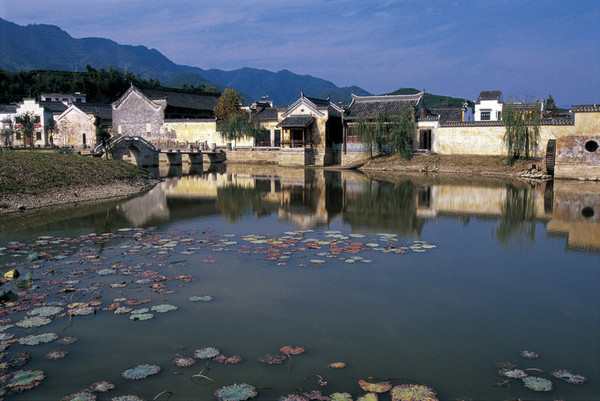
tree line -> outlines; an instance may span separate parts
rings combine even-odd
[[[137,85],[155,87],[161,87],[160,81],[156,79],[142,79],[140,75],[129,72],[123,72],[112,67],[96,69],[88,65],[85,72],[54,71],[50,70],[35,70],[12,72],[0,68],[0,103],[11,103],[20,102],[24,98],[36,98],[42,93],[67,93],[72,94],[77,92],[85,94],[88,102],[109,103],[118,99],[129,87],[132,83]],[[220,92],[217,88],[208,88],[203,85],[182,85],[177,88],[189,93]]]

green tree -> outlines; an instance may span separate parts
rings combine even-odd
[[[547,99],[545,100],[544,105],[544,117],[556,117],[558,114],[559,110],[552,96],[553,95],[549,95]]]
[[[33,137],[35,130],[35,116],[30,112],[26,112],[16,117],[16,122],[21,125],[20,130],[22,134],[24,147],[29,143],[31,147],[33,149]]]
[[[511,102],[504,105],[502,113],[502,117],[505,129],[504,141],[507,147],[509,165],[515,160],[524,157],[528,160],[534,154],[538,146],[540,134],[541,104],[537,102],[530,108],[525,108],[520,105]]]
[[[357,120],[356,131],[359,141],[363,144],[363,149],[371,159],[374,151],[382,153],[386,152],[400,155],[407,159],[412,158],[413,151],[412,144],[412,138],[414,131],[414,123],[410,116],[410,110],[399,114],[391,115],[384,113],[379,113],[374,119],[369,119],[365,117],[361,117]]]
[[[267,130],[261,127],[259,121],[250,119],[250,117],[244,112],[230,114],[228,118],[219,125],[219,128],[221,135],[225,140],[232,141],[238,140],[242,138],[260,138],[267,134]]]
[[[101,119],[98,115],[94,115],[95,136],[95,140],[96,144],[101,144],[105,149],[108,141],[111,135],[101,124]],[[108,152],[105,151],[106,158],[108,159]]]
[[[236,114],[240,114],[242,110],[241,110],[240,106],[242,102],[242,98],[241,94],[232,88],[226,88],[222,94],[219,98],[217,104],[213,110],[215,117],[220,121],[224,121],[228,119],[231,115]]]

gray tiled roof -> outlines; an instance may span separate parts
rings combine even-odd
[[[12,103],[8,103],[10,104],[0,104],[0,113],[3,114],[15,114],[17,110],[18,106],[19,105]]]
[[[305,128],[309,126],[315,119],[312,115],[294,115],[286,118],[276,126],[283,128]]]
[[[45,111],[48,111],[53,113],[57,113],[59,114],[65,111],[68,107],[68,106],[61,102],[44,101],[39,103],[41,107],[43,107]]]
[[[600,112],[600,105],[598,104],[588,104],[586,105],[572,105],[572,110],[575,112]]]
[[[481,91],[480,93],[477,101],[488,100],[497,100],[502,101],[502,91],[500,90],[493,90],[491,91]]]
[[[408,112],[414,112],[415,107],[421,102],[424,93],[422,92],[412,95],[394,95],[372,96],[360,96],[352,95],[353,100],[348,109],[346,114],[346,118],[351,120],[360,117],[372,118],[379,114],[397,115]]]
[[[267,107],[257,112],[252,114],[252,119],[257,119],[261,121],[277,121],[278,119],[278,108],[276,107]]]
[[[435,116],[439,116],[439,121],[442,123],[449,121],[462,121],[462,108],[428,108],[428,110],[431,114]]]
[[[112,109],[111,104],[97,103],[77,102],[72,104],[87,114],[96,115],[103,120],[112,120]]]
[[[212,112],[217,103],[219,98],[219,94],[196,94],[188,93],[174,89],[166,88],[148,88],[136,86],[137,89],[150,99],[155,100],[166,99],[167,102],[167,106],[195,110],[209,110]]]

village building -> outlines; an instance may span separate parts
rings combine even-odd
[[[145,87],[132,85],[119,99],[112,104],[112,110],[113,130],[116,135],[131,136],[139,136],[158,146],[167,146],[172,143],[179,144],[189,143],[222,144],[222,140],[216,129],[216,121],[213,110],[218,101],[219,95],[211,93],[196,94],[168,88]]]
[[[79,92],[74,93],[76,94],[54,93],[41,93],[39,97],[40,97],[40,101],[45,102],[61,102],[67,105],[74,103],[85,103],[87,99],[86,95]]]
[[[20,145],[42,147],[52,146],[53,139],[52,137],[56,127],[55,118],[67,109],[67,105],[61,102],[49,101],[38,101],[35,99],[27,98],[20,102],[17,106],[15,119],[27,113],[31,114],[33,118],[35,131],[32,138],[23,138],[19,129],[23,127],[18,122],[13,126],[16,128],[12,142],[15,147]]]
[[[13,131],[16,121],[16,111],[18,106],[14,102],[9,104],[0,104],[0,146],[3,147],[13,146],[13,142],[14,138]]]
[[[502,108],[504,103],[502,93],[500,90],[493,90],[489,91],[481,91],[478,98],[475,102],[474,111],[474,121],[500,121],[502,118]]]
[[[100,127],[110,133],[112,130],[112,109],[110,104],[94,103],[73,103],[68,106],[67,109],[56,118],[56,133],[53,135],[52,142],[55,146],[62,147],[85,148],[93,147],[96,143],[96,118],[100,119]]]

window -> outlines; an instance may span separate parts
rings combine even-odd
[[[41,134],[41,132],[37,131],[36,134],[36,140],[39,141],[42,139]]]
[[[491,116],[491,112],[489,111],[481,111],[481,120],[484,121],[484,120],[489,121]]]

